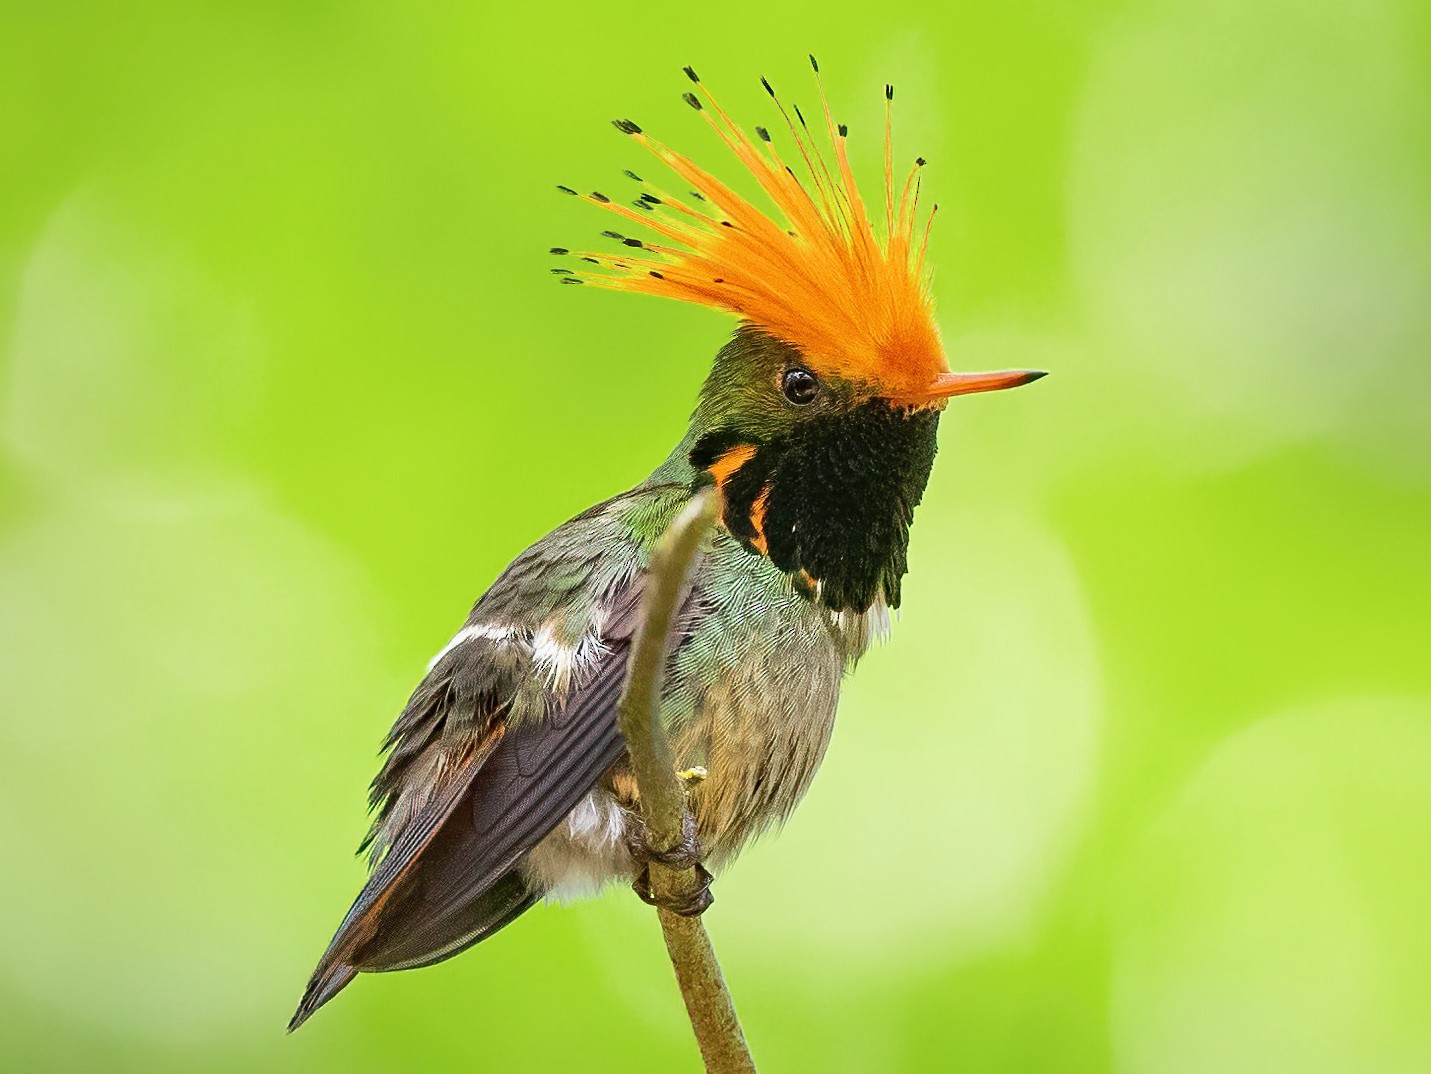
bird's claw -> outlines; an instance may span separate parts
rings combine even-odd
[[[682,838],[676,845],[664,850],[660,850],[650,845],[648,834],[642,826],[636,831],[630,841],[630,849],[633,859],[644,866],[654,861],[675,870],[681,870],[698,866],[702,856],[694,818],[687,812],[683,817]]]
[[[692,864],[697,882],[695,886],[676,895],[664,897],[656,895],[651,889],[649,864],[644,866],[632,886],[639,898],[649,905],[668,910],[681,916],[692,917],[701,915],[715,900],[710,888],[714,876],[697,860]]]
[[[683,817],[681,841],[665,850],[652,847],[643,828],[631,838],[630,850],[634,861],[640,865],[640,871],[632,885],[634,891],[645,903],[666,909],[683,916],[699,916],[715,901],[710,889],[713,877],[701,862],[702,855],[694,818],[687,812]],[[696,884],[678,895],[658,896],[651,890],[650,865],[653,861],[674,871],[694,870]]]

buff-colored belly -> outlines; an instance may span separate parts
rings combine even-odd
[[[752,557],[738,561],[749,588],[717,608],[700,629],[706,652],[717,655],[710,663],[676,657],[662,710],[678,769],[704,768],[707,775],[692,788],[691,804],[706,865],[716,871],[729,862],[750,839],[786,820],[809,787],[831,738],[841,679],[847,665],[888,628],[888,612],[881,603],[864,614],[832,616],[802,600],[796,601],[761,575],[761,562]],[[629,881],[637,871],[629,847],[641,830],[636,789],[623,760],[612,768],[598,788],[582,799],[567,819],[530,853],[523,867],[528,880],[557,900],[580,896],[611,880]]]
[[[713,871],[726,865],[753,836],[785,820],[806,792],[829,743],[840,681],[838,666],[811,669],[777,686],[736,670],[705,691],[699,711],[676,731],[672,744],[678,769],[703,768],[707,775],[693,786],[691,800],[704,860]],[[634,783],[622,762],[613,768],[602,785],[582,799],[564,822],[528,855],[523,874],[552,899],[565,901],[592,893],[609,881],[632,879],[637,870],[628,847],[639,831],[638,804]]]

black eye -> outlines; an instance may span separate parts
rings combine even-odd
[[[819,383],[816,377],[806,369],[796,367],[785,371],[782,380],[782,390],[788,401],[796,405],[806,405],[814,401],[819,391]]]

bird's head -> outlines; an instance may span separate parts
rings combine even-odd
[[[585,199],[656,233],[658,241],[605,232],[624,247],[621,254],[576,253],[593,270],[556,270],[564,281],[676,298],[732,312],[742,321],[705,382],[688,439],[689,459],[700,483],[715,483],[722,495],[722,524],[752,552],[767,556],[805,593],[833,610],[863,612],[878,602],[898,607],[910,524],[933,465],[939,416],[951,397],[1027,384],[1042,372],[953,373],[948,369],[928,293],[925,254],[933,210],[921,222],[918,207],[920,158],[898,188],[893,176],[889,114],[893,91],[886,87],[884,208],[873,222],[855,183],[846,150],[847,127],[834,123],[822,89],[823,126],[834,155],[830,165],[798,108],[790,116],[768,83],[764,83],[786,123],[807,179],[802,182],[761,126],[753,140],[727,116],[689,67],[685,71],[699,92],[685,95],[762,187],[784,220],[776,221],[685,157],[656,142],[629,119],[614,125],[655,154],[691,191],[676,197],[648,182],[629,208],[595,192]]]

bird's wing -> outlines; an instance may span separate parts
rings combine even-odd
[[[398,865],[413,874],[403,884],[403,899],[391,901],[377,917],[374,933],[355,953],[361,970],[394,970],[426,964],[450,956],[493,931],[483,913],[473,914],[483,896],[517,866],[523,856],[555,828],[625,750],[616,720],[616,706],[625,681],[628,640],[618,644],[609,644],[592,674],[549,719],[499,720],[493,734],[501,736],[476,767],[460,776],[465,786],[452,806],[433,802],[447,813],[425,840],[420,833],[412,840],[411,865]],[[407,831],[381,861],[368,887],[380,884],[394,853],[407,853]],[[421,812],[408,830],[417,829],[425,817]]]
[[[488,935],[528,908],[540,894],[527,888],[516,866],[571,810],[625,750],[615,716],[639,609],[645,574],[633,569],[605,589],[592,604],[592,622],[601,624],[599,638],[568,689],[560,696],[533,664],[532,632],[480,620],[483,602],[414,693],[388,739],[389,757],[374,784],[377,860],[373,871],[320,961],[289,1028],[295,1028],[361,971],[373,972],[414,967],[446,958]],[[693,601],[688,591],[683,619],[691,619]]]

